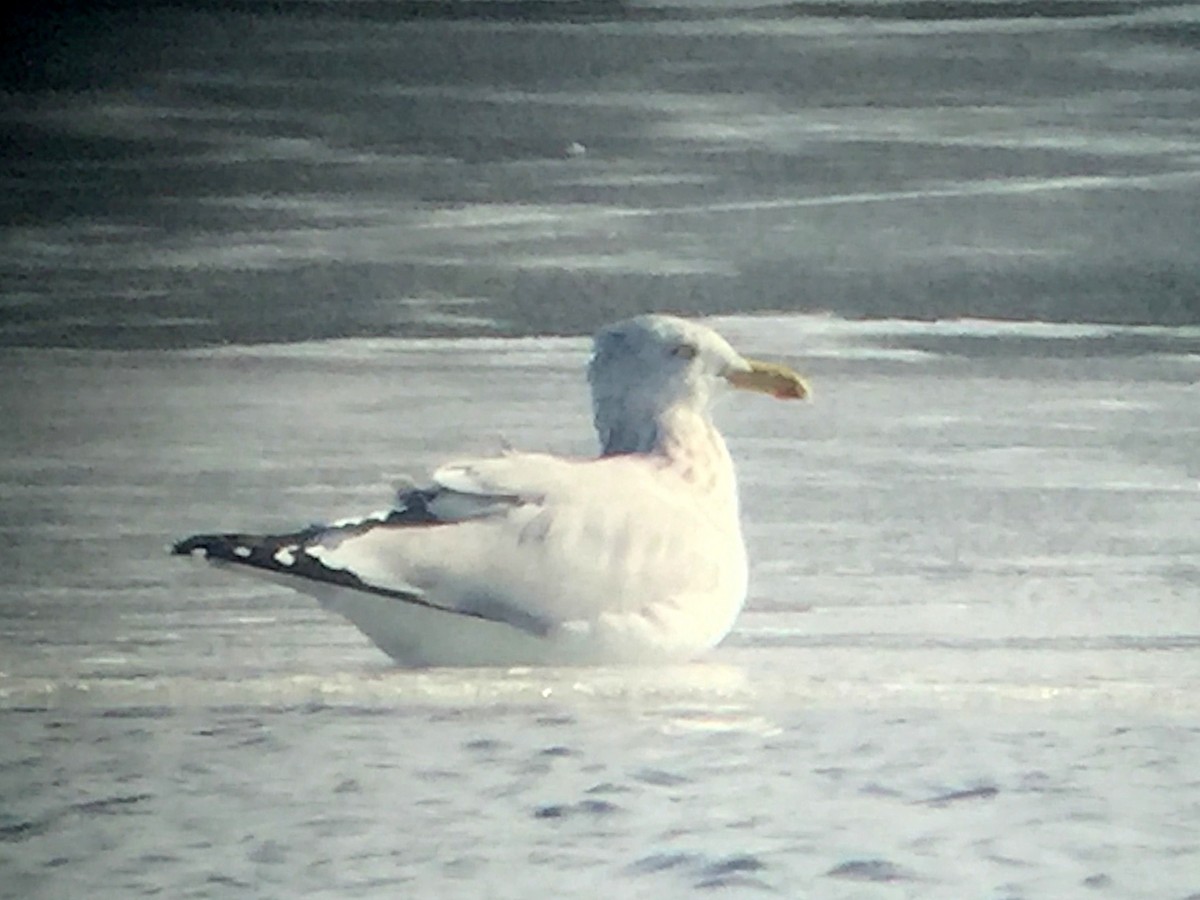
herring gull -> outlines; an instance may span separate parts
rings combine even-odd
[[[174,544],[173,553],[195,555],[269,577],[316,597],[323,606],[344,616],[401,665],[423,666],[644,664],[687,660],[714,646],[727,634],[746,600],[748,573],[732,460],[710,416],[711,401],[724,385],[796,400],[809,395],[803,379],[787,366],[746,359],[705,325],[665,315],[644,315],[608,326],[596,334],[588,374],[601,453],[594,459],[508,451],[497,457],[452,462],[435,470],[428,485],[402,490],[392,509],[353,520],[274,535],[232,533],[195,535]]]

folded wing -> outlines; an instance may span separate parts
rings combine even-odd
[[[721,554],[705,552],[707,533],[713,546],[728,544],[729,528],[737,529],[735,509],[725,523],[697,513],[702,503],[670,480],[677,477],[649,458],[631,455],[582,461],[535,454],[510,454],[502,457],[451,464],[435,472],[432,486],[401,492],[393,509],[354,520],[277,535],[220,534],[191,537],[175,546],[176,553],[200,552],[213,559],[504,623],[539,636],[574,622],[586,625],[601,616],[666,614],[693,595],[711,595],[720,582],[731,579],[731,590],[744,590],[744,571],[724,571],[715,561]]]

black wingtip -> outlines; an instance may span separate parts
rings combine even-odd
[[[171,545],[169,552],[173,555],[190,555],[197,551],[204,551],[206,556],[207,554],[211,536],[201,535],[195,535],[178,541]]]
[[[485,614],[476,611],[447,609],[430,603],[418,593],[381,587],[364,582],[354,573],[346,570],[326,567],[317,557],[306,552],[305,542],[330,530],[324,526],[311,526],[298,532],[283,535],[225,534],[198,534],[179,540],[170,547],[170,554],[182,556],[196,555],[212,561],[235,563],[249,567],[321,582],[477,618],[487,618]],[[384,519],[367,520],[338,530],[354,534],[392,521],[390,516]]]
[[[178,541],[169,549],[172,555],[188,556],[189,555],[200,556],[206,559],[223,560],[235,562],[250,562],[251,558],[260,547],[255,547],[263,538],[234,534],[198,534]]]
[[[354,572],[326,567],[319,558],[306,552],[305,542],[328,530],[322,526],[314,526],[291,534],[279,535],[263,535],[232,533],[224,534],[199,534],[180,540],[170,547],[171,554],[183,556],[192,555],[211,561],[233,563],[252,568],[331,584],[412,602],[424,603],[418,595],[408,591],[394,590],[366,584]],[[354,531],[355,526],[344,530]]]

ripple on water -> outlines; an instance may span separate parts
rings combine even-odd
[[[601,794],[615,794],[630,793],[633,789],[628,786],[619,784],[614,782],[600,782],[587,789],[586,793],[590,795]]]
[[[602,817],[623,811],[621,806],[608,801],[592,799],[586,799],[577,803],[571,804],[552,804],[537,807],[532,814],[535,819],[560,819],[584,817]]]
[[[735,854],[715,859],[703,854],[679,851],[652,853],[637,860],[626,869],[628,873],[634,875],[656,875],[669,872],[676,872],[693,879],[693,887],[697,889],[728,889],[766,891],[775,892],[775,887],[755,875],[766,870],[768,865],[756,855],[747,853]]]
[[[501,740],[486,738],[481,738],[468,741],[463,744],[463,748],[468,751],[474,753],[493,755],[510,748],[511,744]]]
[[[12,822],[0,823],[0,843],[19,843],[46,834],[53,824],[50,819],[43,820],[23,820]]]
[[[632,777],[637,781],[654,786],[667,787],[677,786],[690,783],[691,779],[685,776],[659,769],[643,768],[634,773]]]
[[[633,874],[650,874],[690,865],[698,859],[696,854],[680,852],[672,853],[654,853],[640,859],[629,866],[629,871]]]
[[[990,799],[995,798],[999,793],[999,788],[989,785],[984,785],[950,792],[919,802],[932,807],[942,807],[962,801]]]
[[[701,873],[701,879],[696,883],[696,887],[701,889],[726,888],[774,890],[769,884],[749,874],[767,869],[766,864],[752,854],[741,854],[722,859],[705,866]]]
[[[93,800],[85,801],[71,805],[71,809],[75,812],[87,815],[106,815],[122,813],[139,803],[152,798],[151,794],[143,793],[139,794],[115,796]]]
[[[849,860],[834,867],[825,874],[829,877],[858,881],[888,883],[919,880],[917,875],[911,871],[887,860],[879,859],[868,859],[864,860]]]

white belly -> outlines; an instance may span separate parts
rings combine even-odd
[[[549,666],[658,664],[685,661],[713,647],[727,631],[738,611],[731,608],[727,625],[697,633],[681,633],[678,628],[663,629],[663,622],[636,616],[621,616],[588,623],[569,623],[540,635],[504,623],[436,609],[396,599],[328,585],[303,585],[303,591],[316,597],[324,607],[345,617],[394,660],[405,666],[494,666],[545,665]]]

